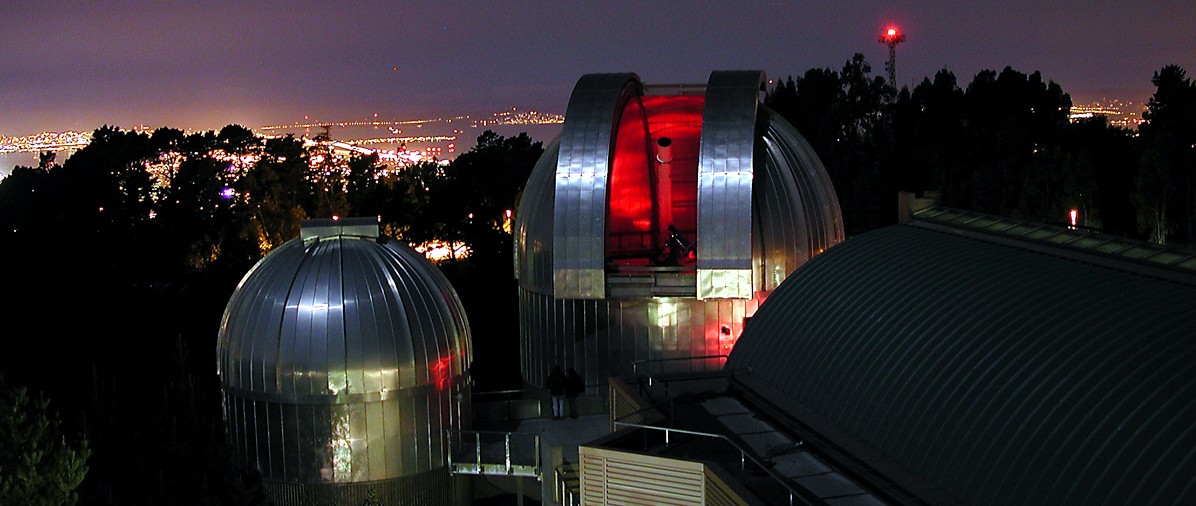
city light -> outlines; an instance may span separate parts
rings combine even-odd
[[[1069,119],[1071,123],[1100,116],[1105,118],[1108,125],[1122,128],[1135,129],[1144,122],[1142,113],[1148,111],[1145,104],[1115,99],[1103,98],[1094,102],[1072,106],[1069,113]]]
[[[14,137],[0,136],[0,154],[15,153],[19,152],[36,153],[50,151],[54,152],[79,149],[91,143],[91,134],[77,131],[65,131],[63,132],[44,132],[33,135]]]

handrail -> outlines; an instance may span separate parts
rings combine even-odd
[[[728,358],[730,355],[723,354],[711,355],[665,358],[632,360],[633,374],[638,374],[638,367],[642,364],[661,362],[691,361],[696,360],[706,360],[720,358]],[[651,380],[651,370],[648,371],[650,382]]]
[[[479,397],[494,397],[508,395],[523,395],[529,392],[535,392],[535,390],[521,389],[510,389],[506,390],[484,391],[475,391],[471,392],[471,397],[475,399]]]
[[[758,458],[750,451],[742,447],[739,443],[723,434],[711,433],[681,429],[639,424],[614,420],[613,425],[619,426],[661,431],[665,432],[665,445],[670,445],[670,434],[674,432],[698,436],[722,439],[740,452],[740,471],[746,470],[746,460],[750,460],[789,492],[789,506],[795,505],[795,498],[802,500],[804,504],[815,505],[823,502],[806,490],[801,488],[796,489],[789,485],[788,479],[780,475]]]
[[[507,474],[514,474],[514,464],[512,457],[512,436],[519,437],[531,438],[534,443],[534,451],[531,466],[538,471],[541,467],[541,443],[539,435],[532,433],[478,430],[456,430],[448,429],[446,433],[450,450],[447,455],[449,467],[452,468],[454,464],[453,451],[457,447],[454,443],[454,433],[460,434],[460,440],[456,441],[457,444],[465,443],[465,436],[468,432],[473,434],[475,464],[478,470],[483,469],[482,454],[482,435],[496,436],[501,435],[503,439],[504,458],[503,467]]]
[[[580,498],[570,487],[568,481],[564,477],[562,471],[572,472],[576,479],[579,472],[579,468],[576,464],[568,463],[564,463],[553,469],[554,477],[554,482],[557,485],[554,489],[556,502],[562,506],[576,506],[581,503]]]
[[[644,359],[632,361],[633,375],[638,377],[639,373],[638,370],[640,365],[657,362],[667,362],[716,359],[720,358],[725,359],[729,358],[729,355],[723,354],[717,355],[708,355],[689,357],[680,357],[653,359]],[[664,381],[665,387],[665,397],[669,396],[668,385],[670,381],[681,381],[701,379],[704,378],[672,378]],[[655,386],[656,377],[654,376],[649,368],[646,375],[648,388]],[[717,371],[726,373],[729,372],[733,378],[735,374],[736,370],[723,367]],[[641,394],[645,393],[643,383],[639,383]]]

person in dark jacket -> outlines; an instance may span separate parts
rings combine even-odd
[[[554,365],[549,375],[546,380],[546,386],[550,394],[552,405],[552,420],[559,420],[563,418],[565,405],[565,396],[567,388],[567,378],[560,365]]]
[[[585,383],[575,368],[570,367],[566,376],[566,388],[565,393],[568,413],[571,418],[578,418],[577,411],[576,400],[579,395],[585,391]]]

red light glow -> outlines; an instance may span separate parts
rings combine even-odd
[[[431,378],[438,390],[443,390],[448,386],[452,356],[453,355],[448,355],[448,356],[441,358],[434,364],[430,368]]]
[[[696,229],[697,164],[704,96],[646,96],[630,100],[625,105],[617,128],[609,184],[609,219],[607,223],[607,248],[611,257],[619,259],[646,258],[665,242],[667,226],[671,224],[692,238]],[[665,137],[669,138],[667,163],[657,162],[656,141]],[[668,185],[661,185],[660,181],[670,181]]]
[[[705,348],[706,353],[712,355],[729,355],[743,332],[747,323],[754,315],[760,306],[772,292],[758,291],[753,299],[748,301],[742,312],[735,310],[728,314],[721,315],[719,319],[710,321],[704,326]],[[725,359],[719,359],[720,367]]]
[[[905,36],[894,26],[888,26],[882,33],[878,41],[892,46],[905,41]]]

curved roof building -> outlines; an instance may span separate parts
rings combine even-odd
[[[760,71],[715,71],[704,85],[646,85],[633,73],[583,75],[573,90],[560,136],[549,144],[529,179],[516,216],[515,269],[519,281],[523,378],[540,386],[553,364],[577,368],[592,386],[611,376],[653,372],[718,369],[756,306],[800,264],[843,239],[841,214],[833,188],[820,161],[795,129],[759,101],[765,78]]]
[[[360,504],[371,497],[389,504],[461,504],[469,497],[452,485],[447,469],[446,430],[469,427],[469,392],[466,369],[471,359],[469,329],[462,306],[445,277],[422,256],[403,245],[380,236],[375,218],[304,221],[301,237],[281,245],[260,261],[243,279],[226,306],[218,340],[218,372],[223,392],[228,434],[243,464],[260,471],[276,504]]]
[[[911,224],[892,226],[852,238],[803,266],[762,305],[727,362],[727,368],[751,373],[735,375],[738,386],[773,419],[788,421],[812,445],[824,448],[869,482],[886,485],[897,502],[944,504],[1191,504],[1196,502],[1196,270],[1196,253],[1079,231],[1041,226],[932,206],[916,213]]]

